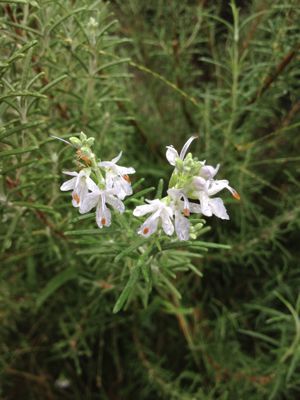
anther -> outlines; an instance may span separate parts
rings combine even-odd
[[[145,235],[149,232],[149,228],[147,227],[146,226],[143,230],[143,234]]]
[[[106,225],[106,219],[104,218],[101,219],[101,224],[104,225]]]
[[[240,200],[241,197],[240,196],[238,192],[234,190],[232,191],[232,195],[236,200]]]

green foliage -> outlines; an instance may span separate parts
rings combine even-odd
[[[297,0],[207,1],[174,0],[169,2],[132,0],[126,1],[54,0],[20,1],[0,1],[1,34],[0,39],[0,201],[1,206],[0,353],[1,398],[6,399],[214,399],[298,399],[300,391],[300,360],[299,232],[300,222],[299,167],[299,24],[300,8]],[[132,209],[146,198],[160,197],[166,190],[163,184],[171,173],[163,149],[169,143],[180,149],[187,138],[197,134],[193,154],[213,165],[221,162],[222,172],[242,196],[239,203],[226,196],[231,221],[208,218],[197,240],[180,243],[166,237],[141,238],[135,234],[140,221],[132,216]],[[134,195],[125,200],[127,210],[107,229],[97,230],[92,213],[80,217],[70,203],[70,195],[59,191],[63,169],[73,169],[74,149],[54,139],[50,135],[67,138],[82,131],[95,138],[94,152],[109,160],[123,150],[126,165],[135,166]]]

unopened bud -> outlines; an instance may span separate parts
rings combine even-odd
[[[81,131],[80,134],[80,138],[82,142],[85,142],[87,139],[87,137],[84,132]]]
[[[89,144],[90,148],[94,143],[95,142],[95,138],[93,137],[89,137],[86,142],[88,146]]]
[[[80,147],[82,144],[81,140],[79,138],[75,137],[70,137],[69,141],[74,145],[77,147]]]

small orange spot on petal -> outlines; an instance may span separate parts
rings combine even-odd
[[[236,200],[240,200],[241,198],[238,192],[234,190],[233,189],[232,195]]]
[[[106,219],[104,218],[101,219],[101,224],[104,225],[106,225]]]
[[[184,208],[183,211],[184,216],[186,217],[190,216],[190,210],[188,208]]]
[[[131,181],[128,175],[123,175],[123,179],[127,181],[129,183],[131,183]]]
[[[76,203],[79,204],[80,200],[80,198],[77,193],[74,193],[72,196]]]
[[[145,235],[149,232],[149,228],[147,227],[146,226],[143,230],[143,234],[145,234]]]

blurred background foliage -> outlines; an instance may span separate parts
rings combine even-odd
[[[297,0],[208,1],[204,0],[143,1],[137,0],[92,1],[88,0],[18,0],[1,2],[0,69],[0,194],[1,208],[0,353],[1,399],[181,399],[298,399],[300,395],[300,280],[299,267],[300,219],[299,162],[300,88],[299,84],[300,6]],[[151,293],[142,279],[138,281],[124,311],[112,314],[115,302],[126,284],[132,264],[138,256],[135,248],[127,249],[135,240],[135,230],[139,223],[128,212],[106,231],[96,230],[93,218],[79,219],[66,194],[59,192],[63,169],[73,168],[73,150],[51,138],[50,134],[65,138],[81,130],[97,139],[95,149],[101,158],[110,159],[123,149],[124,165],[134,165],[140,196],[150,196],[145,189],[168,177],[171,170],[165,159],[164,148],[171,143],[179,149],[190,135],[199,135],[193,154],[213,165],[221,163],[221,178],[227,178],[242,196],[239,204],[225,196],[231,220],[226,222],[211,218],[206,222],[213,228],[200,239],[232,247],[185,251],[181,244],[142,260],[147,268],[157,268],[159,277]]]

